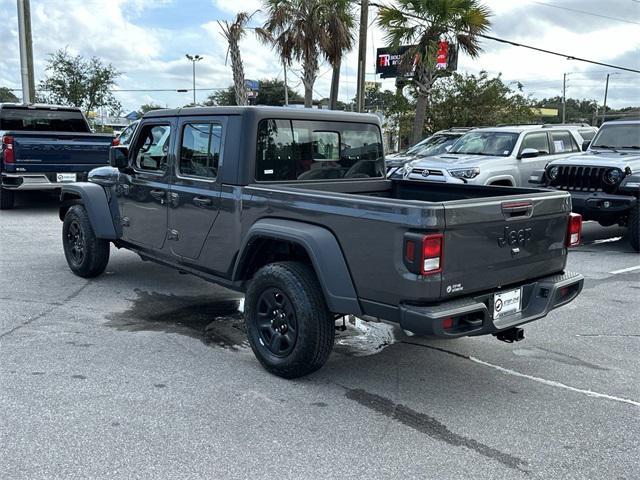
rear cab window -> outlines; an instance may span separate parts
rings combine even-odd
[[[44,131],[65,132],[90,133],[90,129],[82,113],[77,110],[38,108],[16,108],[5,106],[0,109],[0,130]]]
[[[384,178],[384,164],[382,139],[379,127],[373,124],[321,121],[274,119],[260,121],[258,129],[256,168],[256,181],[286,181],[331,180],[362,178]]]

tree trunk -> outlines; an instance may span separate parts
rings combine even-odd
[[[244,76],[244,71],[238,42],[240,38],[230,37],[229,40],[229,51],[231,60],[234,84],[236,103],[240,106],[244,106],[248,104],[248,99]]]
[[[333,70],[331,84],[330,94],[329,109],[336,110],[337,108],[338,95],[339,87],[340,73],[341,61],[340,58],[334,66],[333,65]]]
[[[305,108],[311,108],[313,103],[313,88],[316,78],[318,67],[318,60],[317,55],[312,55],[306,58],[303,65],[303,77],[302,79],[305,90]]]
[[[419,93],[417,98],[416,107],[416,111],[413,128],[410,140],[411,147],[417,143],[422,139],[428,103],[428,95],[423,93]]]

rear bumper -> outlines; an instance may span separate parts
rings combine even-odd
[[[580,274],[568,272],[543,278],[533,282],[511,286],[502,290],[522,287],[522,311],[493,321],[493,292],[453,300],[433,306],[419,306],[404,304],[400,306],[400,324],[403,329],[419,334],[447,338],[491,334],[544,317],[552,310],[570,302],[578,296],[583,287],[584,278]],[[454,326],[448,329],[443,328],[443,320],[453,318]]]
[[[42,172],[44,173],[2,173],[1,178],[2,187],[7,190],[48,190],[59,189],[66,183],[55,181],[57,173]],[[87,176],[86,172],[69,172],[76,173],[77,181],[85,181]]]
[[[636,197],[632,195],[617,195],[600,192],[571,192],[572,202],[572,211],[581,214],[584,220],[602,220],[615,219],[626,214],[637,201]]]

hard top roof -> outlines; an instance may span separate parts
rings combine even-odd
[[[213,107],[192,107],[176,109],[170,109],[154,110],[145,114],[143,118],[171,117],[176,116],[203,116],[230,115],[251,116],[258,120],[265,118],[304,119],[314,120],[335,121],[379,124],[379,119],[376,115],[341,111],[304,108],[281,107],[265,106],[247,106],[243,107],[235,106],[215,106]]]

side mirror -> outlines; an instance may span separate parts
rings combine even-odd
[[[123,169],[128,167],[128,162],[129,150],[127,146],[118,145],[110,147],[109,156],[109,162],[110,166],[119,169]]]
[[[582,147],[581,147],[583,152],[587,151],[588,148],[591,142],[590,140],[586,140],[582,142]]]
[[[523,159],[526,158],[533,158],[537,157],[541,154],[540,153],[537,149],[531,148],[524,148],[520,154],[519,158]]]

